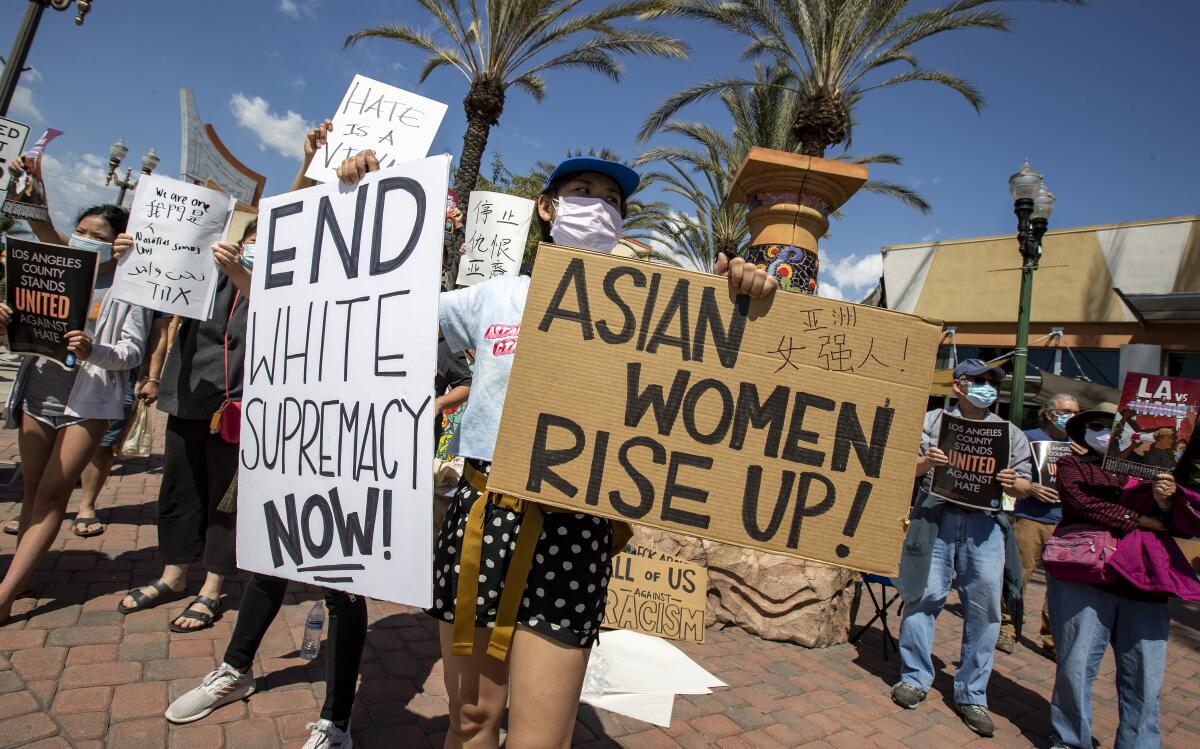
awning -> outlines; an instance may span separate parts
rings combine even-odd
[[[1041,388],[1037,398],[1038,403],[1045,402],[1050,396],[1062,394],[1073,396],[1084,410],[1092,408],[1102,402],[1117,404],[1120,398],[1120,393],[1118,389],[1095,383],[1063,377],[1044,370],[1039,370],[1041,378]]]
[[[1118,288],[1113,289],[1142,325],[1152,322],[1177,321],[1193,321],[1200,320],[1200,292],[1177,292],[1158,294],[1126,294]]]

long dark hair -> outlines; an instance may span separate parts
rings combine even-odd
[[[75,227],[87,217],[96,216],[105,221],[113,232],[114,238],[126,230],[130,213],[125,209],[114,204],[104,204],[88,208],[81,212],[75,222]]]

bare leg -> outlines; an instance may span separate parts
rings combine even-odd
[[[568,646],[533,630],[518,625],[513,639],[509,665],[511,702],[509,716],[507,746],[511,749],[570,749],[590,649]]]
[[[165,564],[160,579],[166,583],[173,592],[180,593],[186,586],[186,577],[189,565],[183,564]],[[156,598],[159,594],[158,590],[148,585],[141,588],[141,593],[150,599]],[[128,608],[138,605],[127,595],[121,602],[121,606]]]
[[[449,698],[449,728],[444,745],[446,749],[497,749],[499,745],[499,728],[507,700],[508,666],[486,654],[487,643],[491,634],[490,629],[475,629],[474,651],[471,656],[451,656],[450,651],[453,629],[452,624],[441,622],[439,628],[445,683]]]
[[[89,420],[59,429],[51,449],[38,479],[36,493],[26,499],[22,507],[21,530],[18,546],[4,580],[0,584],[0,621],[8,619],[15,596],[28,584],[39,561],[52,544],[60,528],[71,493],[85,465],[93,454],[107,427],[106,420]],[[45,437],[45,425],[30,428],[31,441],[41,444]],[[30,417],[22,420],[24,425],[36,421]]]
[[[99,523],[96,519],[96,504],[100,493],[103,489],[109,477],[114,461],[114,450],[112,446],[103,446],[98,448],[96,452],[85,468],[81,477],[82,495],[76,519],[84,521],[91,520],[87,525],[87,530],[91,531],[99,527]]]
[[[224,576],[209,571],[199,594],[219,602],[223,584]],[[186,619],[177,617],[173,623],[182,628],[193,629],[203,626],[200,621],[193,619]],[[186,607],[196,611],[211,614],[215,613],[200,603],[194,603]]]

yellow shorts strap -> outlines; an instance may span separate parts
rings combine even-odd
[[[523,594],[532,565],[535,549],[542,532],[544,518],[540,506],[534,503],[527,503],[513,554],[508,567],[492,634],[487,649],[489,655],[501,661],[507,658]]]
[[[461,544],[458,582],[456,596],[451,655],[470,656],[473,652],[475,622],[481,560],[483,529],[489,495],[485,493],[479,496],[471,506]]]

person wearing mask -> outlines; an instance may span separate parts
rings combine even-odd
[[[1070,439],[1087,447],[1086,455],[1066,455],[1058,461],[1057,482],[1062,511],[1059,535],[1080,527],[1107,529],[1117,540],[1117,547],[1105,564],[1114,580],[1094,583],[1068,582],[1050,573],[1048,587],[1051,622],[1058,654],[1050,717],[1055,749],[1092,749],[1091,690],[1109,644],[1113,647],[1119,719],[1114,749],[1155,749],[1160,745],[1159,704],[1165,668],[1169,626],[1168,599],[1173,596],[1200,602],[1200,583],[1172,536],[1200,536],[1200,496],[1192,488],[1194,460],[1180,465],[1178,477],[1165,472],[1150,480],[1132,479],[1103,470],[1103,460],[1113,429],[1115,408],[1107,403],[1073,417],[1066,426]]]
[[[1028,496],[1017,500],[1014,513],[1013,530],[1018,546],[1022,572],[1021,599],[1024,602],[1027,582],[1040,563],[1043,547],[1061,518],[1061,509],[1056,489],[1053,485],[1034,483]],[[1046,400],[1039,412],[1039,426],[1025,431],[1025,435],[1031,443],[1041,441],[1069,442],[1065,429],[1066,423],[1080,411],[1078,401],[1069,394],[1058,394]],[[1016,644],[1016,629],[1011,613],[1004,609],[1000,634],[995,647],[1003,652],[1013,654]],[[1048,604],[1043,601],[1040,636],[1043,652],[1053,660],[1055,653],[1048,615]]]
[[[450,451],[467,459],[461,483],[437,536],[434,564],[434,603],[428,613],[440,621],[440,638],[451,717],[446,747],[498,747],[501,721],[508,705],[507,740],[510,746],[566,746],[570,744],[588,657],[603,618],[611,552],[624,544],[610,520],[573,512],[543,512],[539,506],[485,490],[530,280],[521,275],[500,277],[440,295],[439,326],[452,350],[476,350],[476,370],[470,398]],[[544,242],[609,253],[618,243],[628,200],[641,182],[637,173],[620,163],[582,156],[561,162],[552,172],[537,200],[536,211]],[[727,277],[734,292],[760,297],[774,293],[778,283],[763,270],[722,254],[716,270]],[[368,150],[344,162],[337,171],[342,183],[352,185],[379,166],[374,154]],[[565,560],[560,550],[576,547],[580,550]]]
[[[129,386],[129,372],[141,364],[153,311],[117,300],[108,293],[113,281],[112,242],[126,228],[128,213],[116,205],[103,205],[83,210],[69,239],[63,239],[48,222],[37,222],[33,228],[40,239],[68,245],[97,252],[101,259],[85,329],[66,332],[67,349],[78,361],[70,370],[41,357],[28,357],[20,368],[6,407],[6,427],[19,429],[19,444],[24,480],[24,494],[18,526],[18,545],[0,588],[0,624],[9,618],[14,600],[31,586],[35,568],[56,537],[71,494],[83,471],[96,452],[110,421],[123,417],[123,397]],[[12,309],[0,304],[0,328],[6,329],[12,318]]]
[[[1028,441],[1020,430],[989,410],[996,401],[1003,370],[975,358],[961,362],[954,368],[953,390],[958,406],[944,411],[939,409],[926,413],[915,474],[921,483],[904,544],[897,587],[904,603],[899,642],[901,674],[890,695],[896,704],[913,710],[925,699],[934,679],[932,656],[936,620],[945,603],[952,584],[957,588],[964,614],[961,658],[954,679],[954,706],[961,719],[973,732],[986,737],[994,735],[994,725],[987,710],[986,689],[993,663],[994,648],[1000,629],[1000,601],[1004,575],[1006,525],[1011,522],[1005,512],[975,509],[952,503],[932,492],[932,469],[948,463],[948,456],[937,446],[943,414],[1008,425],[1009,451],[1006,467],[998,472],[997,479],[1006,494],[1019,498],[1031,493],[1031,457]]]
[[[199,593],[170,624],[169,629],[180,634],[210,628],[221,612],[221,590],[225,577],[235,573],[235,513],[217,509],[237,472],[238,446],[212,430],[214,415],[228,402],[241,400],[250,270],[256,237],[256,221],[250,222],[237,245],[224,242],[211,247],[219,271],[213,310],[208,320],[181,318],[163,369],[158,397],[158,408],[168,414],[164,446],[164,467],[158,502],[158,539],[164,570],[158,581],[132,590],[117,606],[122,615],[146,609],[179,597],[185,591],[187,571],[192,564],[202,563],[207,573]],[[122,233],[113,246],[118,256],[132,247],[133,237]]]

